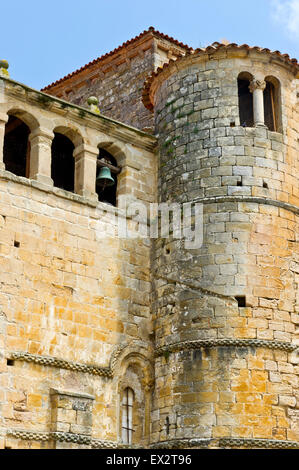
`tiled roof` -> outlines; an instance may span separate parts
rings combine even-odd
[[[140,39],[148,34],[152,33],[153,36],[165,39],[180,47],[189,51],[194,50],[188,46],[182,43],[173,38],[158,31],[154,27],[150,27],[149,29],[144,31],[137,36],[125,42],[121,45],[115,49],[109,52],[90,62],[79,69],[75,71],[56,81],[42,89],[41,91],[46,91],[60,83],[76,75],[90,67],[100,62],[106,58],[113,55],[134,42]]]
[[[212,54],[220,50],[227,51],[232,49],[239,50],[244,49],[261,53],[267,53],[273,56],[278,58],[284,62],[292,66],[299,71],[299,65],[297,59],[291,57],[287,54],[282,54],[279,50],[273,51],[266,48],[261,48],[257,46],[252,47],[246,44],[240,45],[233,43],[226,44],[215,42],[213,44],[204,48],[200,48],[193,50],[188,50],[185,57],[191,55]],[[150,92],[151,86],[155,78],[171,65],[173,63],[179,61],[184,60],[184,57],[181,57],[177,59],[172,59],[167,63],[160,67],[148,77],[146,81],[144,86],[142,100],[146,108],[153,110],[153,104],[150,98]]]

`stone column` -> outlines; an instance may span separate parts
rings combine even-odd
[[[53,186],[53,181],[51,177],[51,149],[52,141],[55,135],[50,131],[45,129],[39,128],[29,134],[29,139],[31,148],[30,155],[30,163],[29,178],[37,181],[41,183],[49,186]]]
[[[255,79],[250,82],[249,90],[253,93],[253,105],[254,119],[254,123],[256,127],[265,127],[264,118],[264,101],[263,92],[266,86],[266,82],[262,80],[257,80]]]
[[[0,113],[0,170],[5,170],[5,165],[3,161],[4,142],[5,130],[5,126],[8,120],[8,115],[3,113]]]
[[[98,197],[96,193],[96,185],[97,163],[97,159],[99,152],[97,148],[92,147],[85,144],[82,144],[74,150],[75,166],[75,193],[96,201]]]

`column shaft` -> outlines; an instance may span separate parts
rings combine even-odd
[[[97,200],[98,198],[96,191],[96,183],[97,165],[98,149],[82,144],[74,150],[75,165],[75,193],[91,199]]]
[[[264,99],[263,92],[266,86],[266,85],[265,81],[257,80],[253,80],[250,84],[250,90],[253,94],[253,105],[254,119],[254,123],[256,127],[263,127],[265,126],[264,117]]]
[[[30,166],[29,177],[41,183],[49,186],[53,186],[53,181],[51,177],[51,148],[52,142],[54,135],[52,132],[39,128],[32,132],[29,137],[30,144],[31,148],[30,155]]]
[[[5,113],[0,113],[0,170],[5,170],[5,165],[3,160],[4,146],[5,126],[8,120],[8,115],[4,114]]]

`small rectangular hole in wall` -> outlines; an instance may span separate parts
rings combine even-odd
[[[230,122],[230,127],[235,127],[235,122]]]
[[[246,306],[246,297],[244,296],[236,296],[235,299],[236,299],[238,303],[238,307],[241,308],[247,307]]]
[[[269,189],[268,186],[268,185],[264,180],[263,184],[263,188],[268,189]]]
[[[14,247],[19,248],[20,246],[20,242],[15,240],[14,243]]]
[[[243,186],[242,179],[241,181],[237,181],[237,186]]]
[[[14,366],[15,363],[14,360],[10,359],[7,359],[7,366]]]

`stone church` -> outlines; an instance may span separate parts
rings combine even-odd
[[[40,91],[15,81],[10,75],[7,60],[0,63],[0,449],[79,448],[299,448],[299,106],[299,63],[278,51],[224,42],[195,50],[152,28]],[[127,201],[137,201],[150,211],[151,205],[196,202],[203,207],[202,247],[191,250],[171,234],[167,237],[119,237],[119,219],[133,227],[137,221],[124,208]]]

